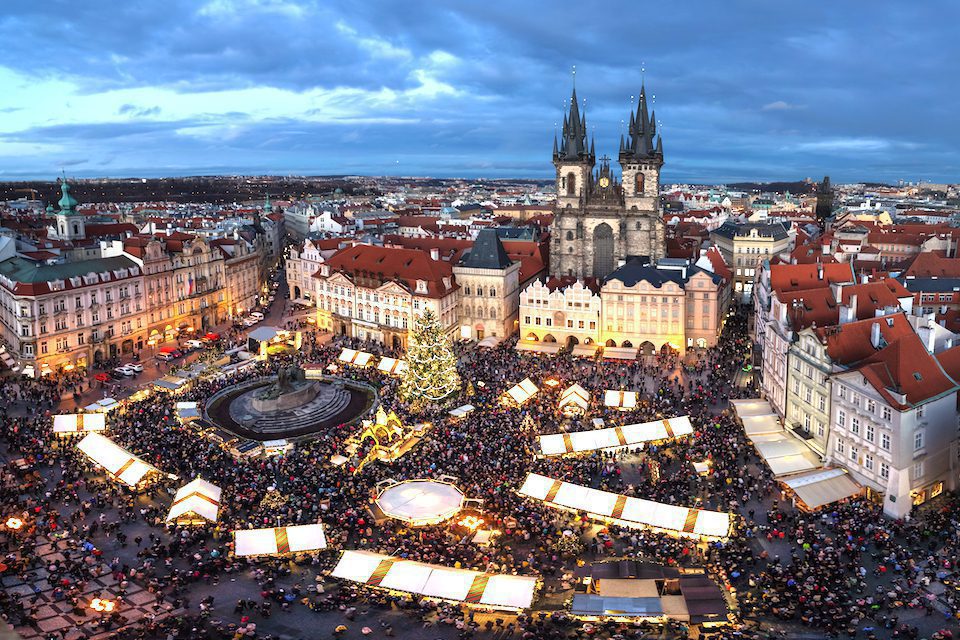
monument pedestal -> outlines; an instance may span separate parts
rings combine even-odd
[[[250,406],[259,412],[268,413],[293,409],[304,405],[312,401],[317,395],[319,391],[319,383],[315,381],[309,381],[304,383],[298,383],[298,388],[280,395],[274,398],[253,397],[250,401]]]

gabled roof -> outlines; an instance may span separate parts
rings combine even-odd
[[[956,278],[960,277],[960,258],[948,258],[940,255],[934,252],[923,252],[916,255],[913,259],[909,267],[904,272],[903,276],[926,277],[949,277]]]

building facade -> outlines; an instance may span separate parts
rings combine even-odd
[[[558,343],[569,346],[577,344],[600,344],[601,301],[599,293],[578,280],[573,282],[554,279],[545,283],[538,279],[520,293],[520,330],[521,340],[529,342]]]
[[[665,231],[659,202],[659,180],[663,159],[662,142],[656,132],[655,116],[649,114],[643,87],[637,111],[631,113],[627,140],[621,139],[619,158],[622,182],[612,175],[609,160],[602,157],[600,168],[595,172],[596,159],[593,141],[589,141],[585,116],[581,116],[575,89],[563,125],[561,142],[554,141],[553,163],[556,170],[556,207],[552,228],[551,273],[559,277],[603,278],[631,257],[645,256],[654,262],[665,254]]]
[[[403,349],[407,347],[408,331],[416,317],[430,308],[451,338],[458,333],[460,288],[454,280],[451,264],[431,258],[428,253],[413,249],[388,248],[369,245],[356,245],[338,251],[323,263],[313,276],[317,326],[334,333],[382,343],[392,348]]]
[[[727,222],[712,232],[709,237],[719,249],[734,275],[733,292],[735,299],[742,303],[749,303],[757,274],[762,262],[790,249],[793,239],[783,223],[759,224],[752,223],[738,224]]]
[[[452,269],[461,292],[460,303],[460,339],[481,340],[487,337],[504,338],[513,334],[518,329],[520,261],[511,261],[495,229],[487,229],[480,232],[470,249]]]

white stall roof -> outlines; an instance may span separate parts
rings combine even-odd
[[[106,398],[86,406],[85,410],[89,412],[98,412],[107,413],[117,408],[121,405],[116,399],[110,398]]]
[[[529,378],[525,378],[524,380],[510,388],[507,393],[516,404],[521,405],[538,393],[538,388]]]
[[[465,416],[476,409],[472,404],[467,404],[456,408],[450,411],[449,414],[453,417],[457,418],[461,418]]]
[[[572,355],[579,357],[587,357],[592,358],[596,356],[599,345],[595,344],[575,344],[572,350]]]
[[[177,519],[184,515],[192,513],[212,523],[216,522],[221,502],[221,488],[197,477],[196,479],[178,489],[166,520],[169,522]]]
[[[499,609],[512,610],[526,609],[531,606],[538,579],[532,577],[492,574],[452,568],[412,561],[365,551],[345,550],[330,575],[337,578],[365,584],[369,586],[422,595],[428,597]]]
[[[159,471],[154,467],[113,442],[109,439],[97,433],[90,433],[77,444],[78,449],[84,453],[96,464],[101,467],[116,479],[132,487],[137,485],[150,471]]]
[[[740,418],[744,428],[745,435],[751,438],[754,436],[781,432],[783,429],[776,415],[749,415]]]
[[[235,547],[234,551],[237,556],[245,557],[249,556],[272,555],[300,552],[307,552],[325,549],[327,545],[322,524],[310,524],[294,526],[234,531]]]
[[[678,535],[697,536],[720,539],[728,537],[731,524],[730,514],[665,504],[616,494],[557,480],[530,472],[519,491],[521,495],[537,499],[552,505],[585,512],[599,518],[609,518],[617,520],[624,526],[639,528],[652,527],[672,532]]]
[[[385,373],[397,375],[401,375],[406,369],[406,363],[404,360],[387,357],[383,357],[378,364],[378,369]]]
[[[105,416],[103,413],[89,413],[85,414],[67,414],[55,415],[53,419],[53,432],[60,434],[80,433],[89,432],[102,432],[106,429]]]
[[[606,407],[619,408],[627,410],[635,408],[637,403],[637,393],[633,391],[611,390],[604,391],[604,403]]]
[[[338,357],[338,360],[345,363],[352,363],[358,351],[352,349],[344,348]]]
[[[809,473],[795,475],[781,480],[785,485],[792,489],[809,509],[817,509],[837,501],[854,496],[860,493],[862,489],[850,476],[845,469],[821,469]]]
[[[561,408],[571,404],[576,405],[586,410],[589,405],[589,393],[583,387],[575,383],[560,393],[559,405]]]
[[[753,399],[749,399],[731,400],[730,403],[734,408],[739,418],[749,416],[777,415],[768,401],[758,398]]]
[[[538,436],[541,453],[546,456],[561,455],[599,450],[632,447],[647,442],[686,436],[694,432],[688,416],[682,416],[663,420],[624,426],[563,434],[551,434]]]
[[[183,422],[199,419],[201,416],[197,402],[177,402],[175,405],[175,412],[178,418]]]
[[[448,519],[461,510],[464,500],[464,494],[455,486],[450,483],[430,480],[409,480],[391,486],[383,490],[375,501],[385,515],[418,526],[438,523]]]

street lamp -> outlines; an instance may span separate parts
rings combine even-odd
[[[95,598],[91,600],[90,607],[92,610],[102,613],[109,613],[115,610],[116,604],[114,601],[107,599]]]
[[[6,523],[7,528],[14,530],[18,530],[22,528],[24,524],[23,520],[17,517],[9,517]]]

